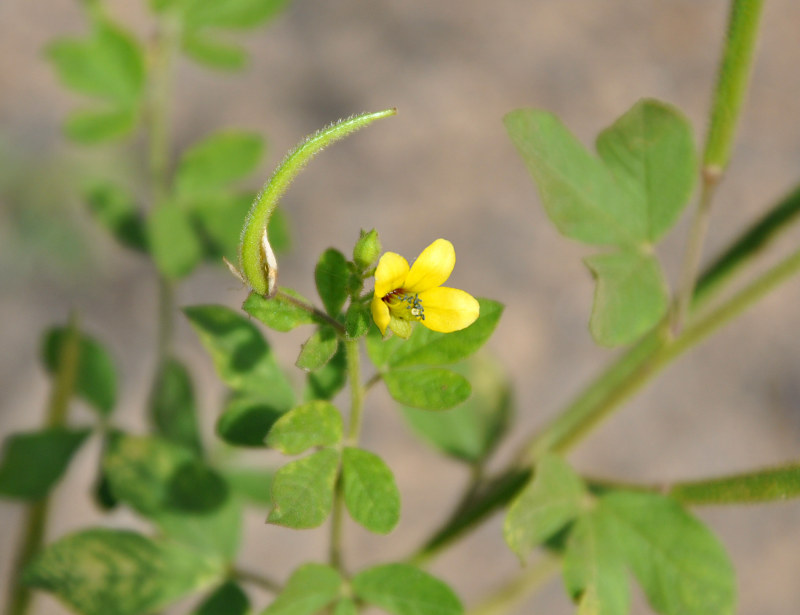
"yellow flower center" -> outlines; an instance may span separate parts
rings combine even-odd
[[[418,293],[413,294],[407,293],[404,289],[398,288],[388,293],[382,297],[382,301],[388,306],[391,313],[398,318],[409,321],[425,321],[424,308],[420,299]]]

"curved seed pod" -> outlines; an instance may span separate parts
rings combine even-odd
[[[269,298],[277,292],[278,265],[268,239],[267,229],[270,218],[280,198],[297,175],[312,158],[324,148],[376,120],[396,114],[396,109],[390,109],[379,112],[360,114],[334,123],[306,138],[286,156],[256,198],[245,221],[241,236],[239,249],[241,276],[254,291]]]

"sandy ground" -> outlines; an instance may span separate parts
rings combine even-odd
[[[412,256],[438,236],[451,238],[459,255],[452,285],[505,302],[508,307],[490,347],[514,377],[519,427],[499,455],[498,464],[524,435],[561,407],[614,353],[594,346],[586,330],[593,285],[580,260],[588,252],[558,235],[546,219],[531,182],[502,128],[501,115],[523,105],[556,111],[585,143],[641,97],[656,97],[683,108],[701,142],[727,6],[722,0],[622,1],[571,0],[426,2],[298,1],[270,27],[247,36],[253,60],[244,74],[221,75],[181,62],[174,116],[174,140],[180,147],[219,127],[248,127],[269,136],[270,154],[254,186],[299,138],[334,119],[356,112],[396,106],[400,114],[338,145],[313,163],[288,193],[283,204],[294,222],[295,251],[282,259],[282,282],[312,296],[315,257],[329,245],[348,251],[362,226],[379,228],[385,248]],[[142,428],[141,412],[152,367],[156,286],[150,266],[113,245],[91,222],[78,199],[76,186],[86,176],[142,171],[141,149],[75,149],[62,138],[59,123],[78,98],[62,92],[40,50],[52,37],[83,32],[84,22],[77,1],[0,2],[0,224],[0,348],[0,432],[34,428],[40,422],[48,385],[36,358],[40,332],[76,307],[87,329],[110,345],[122,373],[118,422],[134,430]],[[796,459],[800,434],[800,310],[800,281],[794,280],[674,366],[569,456],[580,470],[637,481],[666,481],[724,473]],[[710,255],[797,181],[800,170],[798,39],[800,4],[792,0],[767,2],[751,97],[744,113],[737,153],[718,195],[707,247]],[[396,473],[404,499],[403,519],[391,537],[376,537],[349,525],[347,557],[352,566],[401,557],[443,517],[467,478],[464,468],[438,458],[410,437],[382,390],[370,396],[365,434],[367,446],[382,453]],[[800,603],[800,501],[777,505],[698,510],[730,549],[740,583],[740,614],[787,615]],[[432,566],[472,604],[518,566],[502,542],[499,516]],[[295,533],[265,525],[260,511],[249,518],[244,562],[279,576],[304,560],[324,558],[326,531]],[[134,522],[124,514],[101,519],[85,497],[99,451],[92,445],[81,452],[56,496],[50,537],[98,522],[124,527]],[[195,371],[202,390],[203,420],[209,439],[221,390],[208,360],[185,322],[179,323],[178,350]],[[245,295],[221,270],[203,269],[179,289],[181,305],[211,302],[237,306]],[[0,504],[0,590],[5,592],[21,509],[13,503]],[[571,613],[557,579],[518,613]],[[145,34],[150,25],[140,3],[110,4],[110,12]],[[674,281],[686,220],[659,251]],[[270,335],[280,356],[291,364],[301,337]],[[53,615],[64,612],[49,596],[40,598],[35,613]],[[786,253],[799,238],[796,232],[775,249]],[[649,613],[639,597],[634,612]]]

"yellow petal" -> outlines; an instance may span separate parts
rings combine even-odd
[[[424,326],[434,331],[445,333],[461,330],[472,324],[478,318],[480,309],[478,301],[465,291],[446,287],[438,287],[419,293],[419,298],[423,306],[425,319],[421,321]]]
[[[384,335],[391,318],[388,306],[382,301],[380,297],[376,294],[373,298],[370,306],[373,319],[381,332],[382,335]]]
[[[380,259],[375,274],[375,288],[374,293],[376,297],[380,298],[392,291],[402,287],[409,272],[409,265],[405,258],[398,254],[391,252],[385,252]]]
[[[456,258],[452,243],[444,239],[437,239],[422,252],[412,266],[405,280],[404,289],[410,293],[419,293],[441,285],[448,279],[455,265]]]

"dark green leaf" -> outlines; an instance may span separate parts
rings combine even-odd
[[[201,453],[202,449],[193,386],[187,368],[175,358],[168,358],[163,364],[157,378],[150,402],[150,416],[158,434],[197,453]]]
[[[455,366],[457,370],[466,376],[472,387],[472,397],[454,408],[437,412],[407,407],[402,408],[405,417],[416,432],[440,451],[468,463],[475,463],[487,457],[494,449],[506,430],[511,412],[511,396],[510,385],[504,372],[497,363],[484,357],[472,357],[464,366]]]
[[[144,221],[132,196],[120,187],[110,184],[101,184],[93,187],[87,192],[86,197],[91,213],[100,224],[110,231],[113,236],[123,245],[143,252],[147,251],[147,239]]]
[[[49,428],[41,431],[13,434],[7,437],[3,445],[2,461],[0,461],[0,496],[30,500],[37,500],[46,496],[50,490],[61,478],[73,456],[90,433],[88,429]]]
[[[273,477],[272,494],[273,508],[270,512],[267,521],[279,525],[296,529],[303,529],[317,527],[322,524],[331,512],[333,501],[333,494],[339,462],[339,452],[329,449],[323,449],[307,457],[290,462],[279,469]]]
[[[631,251],[620,251],[586,258],[585,262],[597,280],[590,329],[596,342],[606,346],[614,346],[633,342],[655,326],[665,314],[669,303],[668,291],[657,259],[653,256]]]
[[[188,307],[184,310],[212,358],[218,373],[224,382],[235,391],[248,392],[268,401],[272,407],[281,410],[287,410],[293,406],[294,394],[284,374],[280,369],[270,348],[258,329],[246,318],[224,306],[207,305]]]
[[[504,528],[504,537],[510,548],[524,561],[532,550],[575,518],[581,511],[586,492],[582,481],[565,461],[553,455],[547,455],[537,464],[534,477],[528,485],[514,500],[506,517]]]
[[[175,188],[180,198],[202,197],[208,193],[227,187],[231,182],[241,179],[255,170],[264,152],[264,141],[259,135],[252,133],[229,131],[215,134],[206,138],[185,151],[176,169]]]
[[[541,199],[551,220],[564,235],[588,244],[611,245],[634,245],[647,237],[647,226],[644,212],[636,208],[626,193],[619,188],[603,163],[589,153],[585,148],[553,114],[533,109],[519,109],[505,116],[504,123],[511,138],[525,162],[537,185]]]
[[[261,447],[265,446],[265,437],[273,425],[283,413],[283,410],[279,410],[259,398],[245,395],[234,395],[227,402],[223,412],[216,423],[216,432],[223,440],[234,446]]]
[[[173,542],[159,542],[129,531],[102,529],[92,529],[66,536],[46,548],[27,568],[24,578],[26,584],[55,593],[61,600],[84,615],[136,615],[157,610],[182,597],[217,583],[225,573],[224,562],[216,558],[203,555]]]
[[[597,139],[597,151],[630,201],[638,211],[644,211],[646,218],[646,238],[653,243],[673,226],[689,199],[697,176],[697,162],[692,131],[688,121],[673,107],[654,100],[643,100],[638,102],[609,128],[603,131]]]
[[[344,345],[340,344],[337,352],[327,364],[315,372],[307,374],[307,385],[304,398],[308,400],[319,399],[330,400],[341,390],[346,382],[346,359]]]
[[[314,615],[339,598],[343,581],[339,572],[330,566],[312,563],[304,565],[294,571],[283,589],[272,604],[263,611],[260,615]]]
[[[318,370],[330,361],[338,349],[339,341],[335,331],[330,326],[322,326],[315,331],[301,347],[300,353],[296,362],[297,367],[309,372]]]
[[[274,330],[285,332],[301,325],[321,322],[311,313],[287,299],[284,295],[288,295],[308,305],[308,301],[296,292],[286,288],[281,288],[279,294],[271,299],[267,299],[257,293],[251,292],[242,306],[244,311]]]
[[[716,478],[681,483],[674,485],[670,491],[671,496],[686,504],[722,504],[779,501],[800,496],[800,464],[795,463],[787,466],[763,469],[751,472]]]
[[[344,447],[342,459],[342,476],[345,504],[353,519],[372,532],[387,534],[394,528],[399,520],[401,503],[400,496],[391,470],[379,457],[370,452],[358,448]]]
[[[100,471],[93,488],[92,493],[95,502],[101,510],[107,512],[113,510],[118,506],[119,502],[112,492],[110,484],[106,475],[100,467]]]
[[[176,468],[169,480],[167,488],[168,492],[168,505],[175,510],[191,513],[206,513],[215,511],[224,505],[229,495],[229,487],[223,478],[216,472],[198,460],[186,461]]]
[[[75,384],[75,393],[103,415],[110,415],[116,400],[116,390],[117,386],[115,369],[111,357],[105,348],[92,337],[81,334],[78,365]],[[44,336],[42,352],[43,363],[50,374],[58,372],[62,346],[66,337],[66,329],[61,327],[48,330]]]
[[[232,581],[228,581],[215,590],[194,612],[194,615],[248,615],[250,612],[250,602],[247,596],[238,584]]]
[[[191,479],[191,474],[186,472],[187,466],[200,462],[186,449],[155,437],[136,437],[119,434],[110,440],[103,462],[103,468],[114,496],[160,526],[167,535],[198,550],[228,559],[233,558],[238,550],[241,528],[241,507],[234,498],[228,497],[222,502],[217,502],[213,511],[203,513],[189,512],[176,505],[176,499],[181,497],[176,491],[176,481]],[[208,473],[203,473],[199,480],[194,482],[194,486],[183,484],[181,488],[182,494],[195,489],[202,494],[202,490],[206,488]]]
[[[343,425],[341,415],[335,406],[327,401],[311,401],[294,408],[275,422],[267,435],[266,444],[286,455],[296,455],[304,452],[312,447],[337,445],[341,441],[343,434]]]
[[[398,345],[387,362],[393,367],[401,367],[421,365],[443,365],[463,360],[480,348],[490,337],[497,325],[504,308],[503,304],[487,299],[479,299],[480,315],[474,323],[465,329],[450,333],[438,333],[423,327],[416,327],[410,339]]]
[[[211,68],[226,70],[239,70],[247,64],[247,54],[245,50],[238,46],[228,43],[223,43],[207,35],[190,30],[184,33],[182,40],[182,50],[190,57],[199,63]]]
[[[359,573],[352,579],[353,591],[357,597],[370,604],[380,607],[392,615],[461,615],[463,608],[457,596],[446,584],[429,574],[411,565],[398,563],[375,566]]]
[[[618,548],[644,590],[652,607],[664,615],[706,615],[710,613],[722,615],[733,613],[735,601],[735,580],[732,565],[720,542],[705,526],[687,512],[674,500],[660,495],[638,492],[614,492],[601,498],[598,506],[602,513],[612,517],[617,527],[616,533]]]
[[[144,55],[139,42],[122,28],[107,21],[96,20],[90,37],[86,39],[60,39],[48,46],[47,53],[48,57],[53,63],[63,84],[69,88],[81,93],[99,97],[129,108],[136,104],[143,93],[145,78]]]
[[[592,511],[578,519],[568,537],[565,553],[563,571],[564,583],[568,592],[578,604],[578,615],[625,615],[629,612],[630,602],[628,579],[624,564],[618,552],[614,525],[599,511]]]
[[[345,326],[346,334],[349,339],[359,339],[367,334],[372,323],[372,317],[368,306],[360,303],[351,303],[348,307],[345,317]]]
[[[328,314],[334,318],[338,317],[348,296],[348,285],[350,277],[350,272],[345,256],[339,251],[333,248],[329,248],[321,256],[315,269],[315,279],[318,292]]]
[[[232,490],[252,504],[262,506],[271,506],[272,502],[271,497],[271,488],[273,473],[271,470],[251,468],[225,468],[223,473]]]
[[[193,220],[197,225],[205,244],[206,258],[214,262],[221,263],[223,256],[231,262],[236,262],[238,258],[238,246],[240,238],[241,229],[252,202],[253,195],[249,193],[239,194],[221,194],[212,193],[199,197],[194,198],[186,204]]]
[[[187,213],[173,203],[161,203],[154,208],[147,220],[148,243],[153,257],[159,270],[169,278],[177,279],[188,275],[202,259],[203,253],[202,245],[195,229]]]
[[[461,375],[449,370],[438,368],[414,369],[393,370],[384,374],[383,378],[390,394],[396,401],[409,406],[431,410],[440,410],[452,407],[465,400],[470,396],[471,390],[469,382]]]
[[[81,110],[72,112],[68,117],[64,125],[64,131],[67,137],[79,143],[88,144],[93,144],[121,138],[130,134],[136,126],[138,119],[137,111],[123,108],[110,110]]]
[[[252,28],[264,23],[279,14],[288,4],[290,0],[218,0],[214,2],[209,2],[205,0],[186,0],[185,20],[186,26],[192,29],[206,27],[240,29]]]

